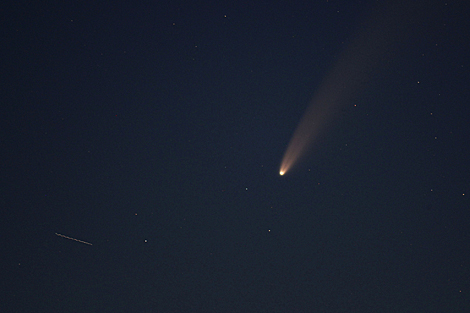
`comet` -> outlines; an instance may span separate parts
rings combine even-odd
[[[339,57],[336,63],[325,77],[314,95],[296,129],[288,145],[281,162],[279,174],[283,176],[304,157],[309,153],[321,133],[331,125],[340,110],[349,104],[367,84],[373,74],[382,64],[391,59],[398,40],[402,38],[405,27],[410,19],[409,13],[414,11],[406,4],[398,5],[392,0],[388,6],[383,7],[373,13],[370,22],[352,37],[349,44]]]

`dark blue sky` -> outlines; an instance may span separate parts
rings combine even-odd
[[[311,154],[285,176],[279,176],[279,166],[286,147],[310,101],[355,35],[369,29],[385,10],[381,1],[219,2],[163,1],[156,3],[39,4],[19,1],[2,7],[1,165],[2,251],[2,312],[467,312],[470,307],[470,200],[469,136],[470,30],[467,8],[458,2],[431,1],[407,11],[407,28],[386,47],[381,64],[351,100],[340,109],[315,142]],[[93,244],[87,245],[55,235],[57,233]],[[398,4],[392,2],[391,9],[400,12]]]

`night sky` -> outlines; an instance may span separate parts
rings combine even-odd
[[[232,1],[76,2],[43,3],[30,0],[1,5],[1,89],[0,139],[2,268],[0,312],[470,312],[470,106],[470,14],[463,1],[427,1],[402,5],[377,1]],[[354,84],[349,101],[343,101],[324,121],[307,155],[283,176],[279,175],[281,160],[300,120],[327,78],[342,61],[355,37],[379,30],[366,39],[362,66],[351,71],[344,66],[345,84],[367,69],[367,77]],[[326,98],[333,97],[345,86],[333,84]],[[380,57],[367,49],[369,42],[380,48]]]

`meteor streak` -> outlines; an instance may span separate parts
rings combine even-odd
[[[55,235],[71,240],[79,242],[84,244],[91,245],[92,245],[91,243],[77,239],[70,237],[57,233],[55,233]]]

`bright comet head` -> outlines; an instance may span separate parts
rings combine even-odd
[[[281,170],[279,173],[282,177],[283,176],[285,172]]]

